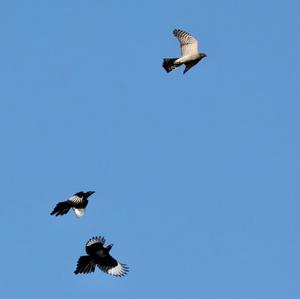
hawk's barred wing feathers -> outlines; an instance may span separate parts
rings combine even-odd
[[[175,29],[173,32],[173,33],[178,40],[179,40],[181,49],[182,56],[184,56],[198,53],[198,42],[196,38],[195,38],[187,32],[179,29]]]

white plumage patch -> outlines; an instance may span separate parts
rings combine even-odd
[[[122,276],[126,275],[128,271],[128,267],[125,265],[118,262],[118,265],[116,267],[109,269],[107,269],[107,273],[114,276]]]
[[[184,56],[198,53],[198,42],[196,38],[195,38],[190,34],[189,33],[179,29],[175,29],[173,32],[173,33],[177,38],[179,40],[182,54],[182,56]]]
[[[83,209],[73,208],[75,214],[78,218],[82,217],[85,213],[85,209]]]
[[[69,198],[68,201],[72,202],[74,204],[79,204],[83,202],[82,198],[83,199],[82,197],[75,196],[73,196]]]

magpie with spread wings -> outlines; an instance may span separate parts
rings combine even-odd
[[[104,247],[105,241],[104,237],[99,236],[97,237],[93,237],[87,241],[85,249],[88,255],[80,256],[77,263],[76,270],[73,272],[76,274],[84,274],[91,273],[95,271],[96,266],[102,271],[110,275],[120,277],[124,276],[128,273],[129,269],[127,265],[121,263],[115,259],[110,255],[110,251],[113,245],[113,244],[107,245],[109,246]]]

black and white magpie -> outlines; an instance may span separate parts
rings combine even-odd
[[[90,238],[85,247],[87,255],[85,256],[80,256],[78,260],[76,270],[73,272],[76,274],[82,273],[83,274],[94,272],[96,266],[101,270],[107,274],[120,277],[124,276],[128,273],[129,269],[126,265],[119,262],[110,255],[109,253],[113,245],[113,244],[107,245],[109,246],[104,247],[105,241],[104,237],[99,236],[97,237]]]
[[[61,202],[57,203],[57,204],[53,210],[50,215],[54,215],[56,216],[63,215],[67,213],[68,213],[71,208],[74,210],[75,214],[78,218],[83,216],[85,212],[85,208],[87,207],[88,203],[88,197],[92,195],[96,191],[92,191],[84,192],[82,191],[75,194],[66,201]]]

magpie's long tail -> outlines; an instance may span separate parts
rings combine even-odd
[[[174,64],[174,62],[179,58],[164,58],[163,61],[163,65],[162,63],[163,68],[167,71],[165,72],[169,72],[173,70],[179,66],[181,65],[179,64]]]

